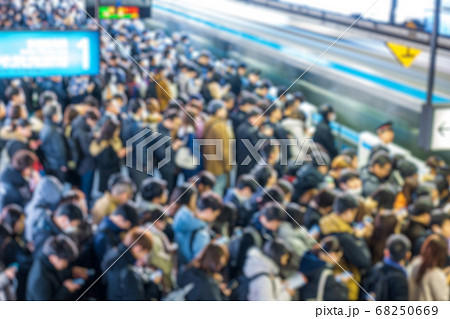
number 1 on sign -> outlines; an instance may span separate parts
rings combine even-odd
[[[83,38],[77,42],[76,47],[79,49],[81,49],[82,59],[82,69],[84,70],[88,70],[90,66],[89,51],[89,42],[88,38],[85,37]]]

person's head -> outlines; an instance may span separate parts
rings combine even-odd
[[[243,76],[246,74],[247,70],[247,65],[244,63],[240,63],[237,67],[237,71],[238,75]]]
[[[316,209],[323,215],[325,215],[331,212],[333,208],[333,203],[336,197],[335,193],[330,190],[325,189],[321,189],[313,198],[313,202]]]
[[[229,236],[232,234],[238,220],[238,209],[236,205],[232,202],[228,202],[223,204],[221,211],[214,224],[212,228],[215,233],[224,236]]]
[[[358,202],[354,196],[349,194],[345,194],[338,196],[335,200],[333,204],[333,211],[337,214],[346,222],[350,224],[354,222],[359,206]]]
[[[332,264],[339,263],[343,256],[343,249],[337,237],[333,236],[327,236],[320,241],[320,245],[321,249],[320,248],[316,249],[316,253],[321,260],[327,263]]]
[[[45,119],[54,123],[60,123],[62,120],[62,116],[59,107],[54,103],[44,106],[43,110],[43,114],[44,118]]]
[[[124,204],[117,207],[115,211],[108,218],[118,227],[123,230],[128,230],[138,225],[138,214],[136,208],[130,204]]]
[[[140,187],[140,193],[142,198],[146,201],[152,202],[156,204],[165,205],[168,199],[168,195],[167,184],[164,180],[158,179],[151,177],[147,177],[142,183]]]
[[[101,140],[105,140],[107,141],[113,139],[119,132],[119,128],[118,123],[111,119],[108,119],[102,126],[100,130],[100,135],[99,139]]]
[[[214,222],[219,215],[221,211],[222,207],[222,201],[220,197],[215,193],[210,191],[203,194],[200,198],[197,204],[196,217],[208,223]]]
[[[230,92],[227,92],[222,98],[223,101],[228,112],[229,112],[233,109],[235,105],[236,97],[234,93]]]
[[[256,106],[252,106],[247,113],[247,121],[251,124],[257,126],[255,127],[260,127],[265,121],[265,114],[263,114],[261,109],[260,108]]]
[[[106,103],[106,111],[113,114],[118,115],[120,114],[120,106],[121,108],[120,100],[117,98],[111,98],[113,99],[109,99]]]
[[[324,104],[320,106],[319,111],[320,115],[321,115],[323,120],[327,122],[332,122],[336,120],[336,113],[334,112],[334,108],[329,104]]]
[[[36,162],[38,162],[38,159],[36,155],[30,151],[26,150],[20,150],[15,152],[12,158],[11,163],[12,167],[16,170],[20,172],[22,176],[26,179],[30,178],[33,172],[33,167]]]
[[[267,188],[265,187],[270,187],[276,184],[277,178],[277,173],[275,169],[269,166],[257,166],[252,170],[251,174],[258,184],[262,187]]]
[[[286,220],[286,214],[281,207],[276,203],[272,202],[267,204],[266,204],[260,216],[259,215],[259,220],[263,227],[270,231],[277,231],[282,221]]]
[[[185,183],[175,188],[171,196],[170,201],[172,203],[174,202],[178,204],[178,206],[184,206],[188,207],[191,211],[195,211],[197,207],[198,190],[190,184],[189,183]]]
[[[280,204],[283,205],[285,204],[285,194],[281,188],[276,185],[265,189],[261,197],[257,198],[258,209],[263,210],[265,208],[266,204],[275,202]]]
[[[274,105],[273,107],[268,108],[266,113],[268,117],[270,122],[275,123],[277,123],[282,120],[283,116],[283,113],[281,108]]]
[[[417,283],[420,283],[427,271],[437,267],[439,268],[443,268],[446,266],[447,260],[448,245],[447,241],[443,236],[435,234],[430,234],[422,245],[421,249],[420,254],[422,258],[422,264],[420,265],[416,280]]]
[[[410,219],[421,224],[428,227],[430,225],[431,219],[431,213],[434,207],[430,197],[426,196],[425,196],[418,198],[409,208]]]
[[[444,167],[445,165],[445,161],[439,156],[431,156],[429,157],[428,157],[425,164],[429,168],[431,176],[436,176],[439,168]]]
[[[66,203],[59,206],[56,210],[53,216],[53,221],[65,234],[70,235],[76,233],[84,217],[83,213],[81,209],[78,205],[71,203]]]
[[[411,189],[416,189],[418,185],[418,169],[416,165],[412,162],[406,159],[402,159],[396,163],[396,169],[400,174],[405,184],[405,186]]]
[[[26,119],[18,119],[11,122],[11,131],[15,132],[17,135],[25,137],[28,139],[32,136],[32,131],[30,122]]]
[[[167,216],[164,212],[163,208],[161,207],[157,207],[143,212],[139,214],[139,225],[152,225],[161,231],[165,229],[167,225]]]
[[[229,257],[229,252],[225,246],[214,243],[209,243],[203,250],[197,260],[193,261],[193,265],[207,273],[208,275],[212,275],[220,272],[227,264]]]
[[[136,190],[136,186],[133,180],[128,177],[118,173],[110,176],[108,180],[108,189],[111,195],[118,204],[122,204],[126,203],[133,198],[133,196]]]
[[[0,225],[4,226],[9,231],[11,235],[22,235],[24,230],[25,222],[25,214],[23,210],[19,205],[14,204],[10,204],[5,206],[1,212],[0,219]]]
[[[164,116],[163,123],[164,127],[171,131],[178,130],[182,123],[181,119],[177,110],[171,109],[169,109],[164,112]]]
[[[292,183],[291,183],[284,179],[280,179],[279,181],[278,179],[277,186],[283,191],[284,195],[284,203],[290,203],[292,199],[292,197],[294,190]]]
[[[148,255],[151,251],[153,247],[153,244],[151,236],[147,230],[138,227],[134,227],[127,232],[123,240],[123,244],[127,247],[131,247],[129,250],[134,258],[137,260],[145,260]]]
[[[343,155],[345,155],[351,158],[352,162],[352,168],[356,170],[357,168],[358,170],[358,159],[357,152],[355,149],[351,148],[346,148],[340,153]]]
[[[335,157],[332,161],[330,167],[329,175],[333,177],[335,180],[339,179],[342,170],[347,169],[351,169],[352,167],[352,162],[351,158],[345,155],[340,154]]]
[[[273,261],[274,261],[277,266],[281,268],[287,266],[291,257],[291,253],[287,246],[285,242],[279,239],[274,239],[266,242],[263,247],[263,253]]]
[[[255,181],[252,175],[248,174],[244,174],[239,177],[236,183],[236,188],[240,196],[246,199],[248,199],[257,191],[259,186],[258,185]]]
[[[299,227],[304,225],[304,221],[306,213],[306,209],[305,209],[301,206],[295,203],[288,203],[286,206],[286,212],[289,218],[285,219],[295,228],[299,228]]]
[[[343,191],[356,196],[360,196],[362,193],[362,181],[358,172],[351,169],[344,169],[346,170],[342,170],[339,178],[338,181],[339,188],[343,190]]]
[[[396,199],[397,193],[393,186],[389,185],[381,185],[372,195],[371,193],[371,198],[376,202],[377,206],[378,207],[376,207],[379,212],[383,211],[392,210]]]
[[[431,229],[435,234],[439,234],[446,238],[446,239],[450,240],[450,214],[446,213],[439,209],[432,211],[431,218]]]
[[[248,79],[251,84],[255,84],[259,81],[260,77],[261,71],[257,69],[253,69],[249,71],[248,75]]]
[[[57,271],[62,271],[68,268],[70,262],[74,261],[79,255],[79,251],[76,245],[73,240],[68,237],[64,235],[59,235],[57,236],[53,236],[47,239],[44,244],[42,249],[42,253],[47,257],[49,261]]]
[[[385,257],[389,258],[393,261],[397,263],[404,265],[405,261],[409,260],[411,256],[411,243],[409,239],[405,235],[401,234],[393,234],[388,237],[386,243],[386,247],[384,253]]]
[[[210,115],[216,117],[220,119],[226,119],[228,113],[227,108],[224,102],[225,101],[215,99],[215,100],[210,101],[207,108]]]
[[[385,144],[389,144],[393,142],[394,140],[395,135],[394,131],[392,127],[392,122],[389,121],[389,122],[382,123],[381,125],[377,127],[376,132],[381,141]]]
[[[83,119],[84,118],[86,123],[90,128],[94,128],[96,126],[98,119],[99,121],[99,116],[93,111],[88,111],[83,115]]]
[[[370,161],[370,169],[371,173],[372,173],[380,179],[384,179],[388,177],[390,175],[392,166],[390,158],[388,153],[382,152],[376,152],[372,157]]]
[[[211,172],[204,170],[206,171],[202,171],[195,177],[193,177],[193,181],[197,180],[195,184],[199,194],[203,194],[204,193],[212,190],[216,182],[216,178]]]

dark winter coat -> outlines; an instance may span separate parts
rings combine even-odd
[[[0,174],[0,207],[2,208],[9,204],[16,204],[22,207],[29,201],[31,197],[31,193],[28,182],[24,179],[20,172],[16,170],[11,166],[7,166]]]
[[[60,167],[67,166],[68,153],[67,155],[67,148],[65,138],[61,129],[57,125],[47,119],[40,133],[40,140],[42,141],[41,150],[43,154],[44,158],[44,168],[47,170],[56,171],[60,171]]]
[[[257,144],[260,139],[260,135],[257,127],[251,125],[248,121],[244,121],[237,129],[236,134],[236,161],[238,166],[237,175],[240,176],[244,174],[248,174],[257,164],[256,160],[243,142],[244,140],[248,140],[248,141],[253,147]],[[248,165],[242,165],[247,156],[251,159]]]
[[[101,264],[106,253],[113,248],[118,246],[121,242],[120,234],[124,231],[113,223],[108,217],[104,217],[104,218],[100,223],[97,232],[94,237],[94,241],[93,245],[98,264]]]
[[[57,271],[48,259],[48,257],[41,253],[35,258],[28,277],[27,288],[27,300],[32,301],[45,301],[68,300],[74,300],[73,296],[62,283],[68,278],[68,271]]]
[[[225,300],[220,290],[217,282],[209,275],[202,270],[201,269],[192,267],[187,269],[180,274],[178,281],[180,287],[186,286],[190,284],[194,284],[193,288],[186,296],[186,301],[220,301]]]
[[[127,247],[121,244],[119,246],[108,251],[102,264],[102,271],[106,271],[113,263],[113,266],[105,273],[106,291],[106,299],[110,301],[141,301],[146,300],[146,294],[144,282],[138,274],[132,270],[136,260],[128,249],[126,252]]]
[[[307,277],[308,283],[300,289],[300,300],[316,300],[318,292],[318,286],[322,272],[326,269],[333,270],[333,265],[330,265],[324,262],[311,252],[306,252],[301,261],[300,271]],[[346,286],[337,282],[332,274],[327,279],[324,287],[323,301],[343,301],[348,300],[348,291]]]
[[[335,139],[332,133],[332,132],[329,121],[323,120],[317,125],[313,138],[314,142],[315,142],[323,146],[327,151],[331,159],[333,159],[338,153],[338,152],[335,146]]]

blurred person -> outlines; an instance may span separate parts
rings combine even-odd
[[[332,106],[328,104],[325,104],[320,107],[319,112],[322,117],[321,122],[317,125],[316,130],[313,137],[313,141],[323,146],[332,160],[338,153],[335,144],[335,140],[330,126],[330,122],[336,121],[336,115]]]
[[[410,265],[409,290],[409,300],[414,301],[449,301],[449,287],[446,275],[443,269],[446,265],[447,259],[448,243],[442,236],[434,234],[428,237],[422,246],[420,254]]]
[[[80,289],[81,285],[77,284],[74,280],[70,278],[70,271],[68,272],[70,262],[76,259],[78,255],[78,248],[71,239],[64,235],[48,238],[44,245],[40,254],[35,258],[28,277],[27,290],[27,300],[32,301],[43,301],[70,300],[74,300],[74,293]]]
[[[227,110],[223,101],[217,100],[212,100],[208,106],[208,110],[212,117],[206,122],[203,134],[203,138],[213,140],[216,145],[204,145],[202,149],[202,154],[205,158],[205,169],[216,176],[216,182],[213,190],[220,195],[223,196],[229,180],[229,173],[231,169],[230,160],[230,145],[229,141],[231,137],[228,132],[226,120],[227,118]],[[215,154],[220,154],[221,158],[217,160],[207,159]]]
[[[102,271],[109,270],[105,273],[106,289],[106,300],[111,301],[124,301],[128,300],[137,301],[151,300],[152,296],[151,291],[147,286],[146,282],[138,272],[133,268],[138,264],[144,262],[152,249],[153,245],[151,236],[144,230],[137,228],[133,228],[128,231],[123,239],[119,242],[117,247],[109,249],[102,264]]]
[[[377,301],[408,301],[409,296],[408,283],[406,268],[406,264],[411,256],[411,243],[407,237],[401,234],[394,234],[388,237],[384,251],[384,259],[375,265],[371,270],[364,284],[366,291]],[[365,298],[370,301],[372,299],[368,296]]]
[[[184,204],[175,215],[173,223],[173,227],[175,234],[175,239],[179,247],[179,261],[180,265],[186,265],[196,258],[205,246],[210,242],[212,238],[210,226],[219,215],[222,205],[221,199],[216,193],[209,192],[202,195],[196,204],[190,202],[196,200],[196,194],[193,192],[188,203],[191,209]]]
[[[10,204],[3,208],[0,217],[0,228],[6,231],[3,235],[9,234],[9,243],[4,242],[5,245],[1,248],[5,255],[1,258],[6,266],[16,263],[17,267],[16,271],[17,285],[15,293],[18,300],[25,300],[25,296],[28,273],[31,267],[32,261],[32,255],[30,250],[23,238],[23,233],[25,225],[25,215],[22,208],[14,204]]]
[[[359,229],[354,229],[352,225],[355,220],[358,207],[358,203],[354,196],[348,194],[344,194],[336,198],[333,205],[333,213],[326,216],[321,219],[319,224],[321,233],[325,236],[332,235],[337,237],[343,249],[347,270],[351,271],[356,282],[361,282],[361,274],[365,272],[371,265],[371,256],[370,251],[366,243],[364,238],[370,236],[373,228],[370,224],[364,224],[363,228]],[[359,288],[354,281],[349,281],[347,285],[349,289],[349,300],[357,300],[359,296]]]
[[[44,216],[36,225],[35,234],[33,237],[34,249],[34,256],[38,255],[47,239],[59,235],[65,235],[73,239],[77,238],[75,236],[84,218],[82,210],[76,205],[71,203],[67,203],[59,206],[53,214]]]
[[[89,147],[90,154],[95,158],[96,166],[99,172],[99,182],[98,191],[103,193],[107,188],[107,182],[110,175],[120,172],[121,164],[121,159],[125,157],[127,152],[127,149],[123,147],[122,143],[119,137],[119,133],[118,124],[112,121],[106,121],[104,125],[101,127],[100,136],[92,141]]]
[[[92,220],[95,225],[99,224],[105,216],[108,216],[114,212],[118,206],[125,204],[133,198],[135,191],[135,187],[134,183],[130,178],[118,173],[113,175],[109,176],[108,183],[108,190],[104,192],[103,196],[96,200],[92,208]]]
[[[262,248],[253,247],[248,250],[243,268],[243,275],[247,278],[251,279],[248,285],[247,301],[288,301],[292,299],[294,292],[284,285],[280,276],[280,270],[288,264],[290,256],[290,252],[282,241],[276,240],[272,240],[265,243]]]
[[[228,259],[228,252],[226,247],[211,243],[206,246],[198,257],[194,259],[186,269],[186,270],[179,274],[178,283],[180,287],[185,287],[191,283],[193,287],[186,296],[186,301],[222,301],[227,299],[226,295],[230,292],[225,288],[221,271],[226,266]]]
[[[62,120],[60,111],[56,105],[50,105],[43,109],[44,121],[44,126],[39,135],[42,142],[41,149],[44,159],[43,163],[47,174],[56,176],[61,181],[65,181],[66,174],[68,169],[67,166],[69,156],[64,135],[62,131],[58,126]]]
[[[323,189],[319,191],[312,199],[309,203],[305,216],[305,227],[310,230],[314,226],[318,226],[321,218],[327,215],[332,212],[334,199],[335,199],[335,195],[332,191]]]
[[[124,204],[117,207],[115,211],[110,215],[103,218],[99,225],[96,233],[94,237],[93,247],[96,259],[98,264],[101,265],[105,256],[112,248],[116,247],[120,244],[122,235],[129,230],[138,225],[138,215],[136,209],[129,204]]]
[[[379,186],[387,181],[392,169],[392,165],[388,154],[384,152],[377,152],[371,157],[369,165],[367,169],[362,170],[361,175],[361,179],[363,182],[363,196],[369,196],[378,189]]]
[[[343,249],[338,239],[334,236],[327,236],[321,240],[319,248],[306,252],[301,261],[300,271],[306,276],[307,282],[300,290],[300,300],[331,301],[344,301],[348,300],[348,290],[345,283],[335,277],[334,273],[335,265],[340,263],[343,257]]]
[[[16,204],[22,207],[24,207],[31,198],[32,192],[30,183],[37,183],[38,178],[34,170],[34,166],[38,161],[38,160],[35,154],[27,150],[19,150],[14,154],[10,164],[6,167],[3,170],[0,174],[0,207],[4,207],[9,204]]]

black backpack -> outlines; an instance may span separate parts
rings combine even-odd
[[[263,272],[255,275],[251,277],[246,277],[245,275],[241,275],[236,279],[232,281],[230,285],[231,289],[231,293],[230,298],[231,301],[248,301],[249,287],[250,283],[254,280],[262,276],[268,276],[270,279],[271,275],[267,273]],[[271,278],[273,289],[275,289],[274,284],[273,286],[273,281]]]
[[[363,284],[363,288],[377,301],[387,301],[389,298],[388,281],[388,277],[384,269],[384,265],[381,261],[372,268]]]

